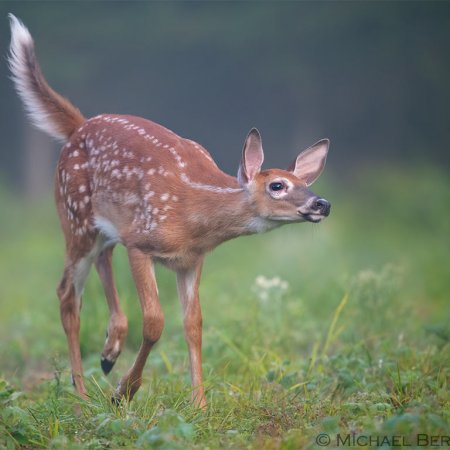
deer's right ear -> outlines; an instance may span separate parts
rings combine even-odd
[[[259,132],[256,128],[252,128],[247,137],[243,149],[242,158],[238,173],[238,180],[241,185],[245,185],[251,182],[260,171],[264,158],[264,156],[261,137]]]
[[[296,176],[305,182],[307,186],[310,186],[319,176],[324,168],[328,152],[330,141],[327,139],[322,139],[312,146],[302,152],[298,156],[289,167],[288,170],[292,172]]]

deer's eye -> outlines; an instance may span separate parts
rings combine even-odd
[[[274,183],[270,183],[269,187],[271,191],[280,191],[284,189],[285,187],[284,183],[280,182],[272,182]]]

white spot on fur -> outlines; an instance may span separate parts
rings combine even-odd
[[[242,192],[243,190],[242,188],[238,188],[224,187],[210,185],[199,183],[194,182],[190,180],[188,176],[184,173],[183,172],[180,176],[181,181],[182,181],[187,184],[191,187],[195,189],[207,190],[208,191],[218,193],[233,193]]]

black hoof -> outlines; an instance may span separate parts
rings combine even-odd
[[[119,407],[120,407],[122,403],[122,399],[118,397],[114,396],[111,397],[111,402],[114,406]]]
[[[111,361],[106,358],[102,357],[101,360],[101,367],[105,375],[108,375],[109,373],[112,369],[115,363],[115,361]]]

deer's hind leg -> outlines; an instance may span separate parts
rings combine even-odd
[[[63,276],[57,289],[57,294],[60,301],[60,311],[61,321],[67,338],[72,374],[72,380],[76,390],[82,397],[88,396],[83,381],[83,373],[79,340],[80,322],[80,311],[82,303],[82,295],[86,279],[88,275],[98,245],[93,237],[86,236],[78,245],[73,246],[74,242],[71,240],[71,245],[67,247],[64,272]]]
[[[110,313],[110,317],[105,344],[102,352],[101,363],[102,369],[106,376],[110,372],[116,361],[120,353],[128,331],[128,322],[126,317],[120,306],[118,294],[113,275],[112,266],[112,261],[113,245],[100,252],[96,261],[96,268],[104,289]]]
[[[89,175],[86,169],[88,164],[86,151],[69,143],[62,150],[55,177],[55,199],[58,213],[65,237],[66,245],[65,263],[63,276],[56,292],[60,301],[60,312],[62,324],[67,338],[73,383],[77,392],[82,396],[86,397],[86,390],[84,384],[79,340],[80,320],[80,313],[83,289],[91,266],[102,245],[100,237],[94,227],[89,179]]]

